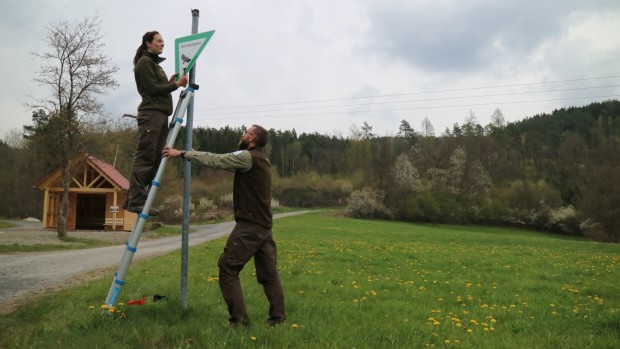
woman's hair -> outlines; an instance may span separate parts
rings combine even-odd
[[[137,61],[141,58],[143,54],[147,49],[147,42],[150,43],[152,42],[155,36],[156,35],[160,33],[156,31],[151,31],[146,33],[145,33],[142,38],[142,43],[138,48],[136,51],[135,58],[134,56],[133,62],[134,66],[136,65]]]
[[[253,124],[256,140],[255,140],[257,147],[262,148],[268,144],[269,140],[269,135],[268,131],[264,128],[258,125]]]

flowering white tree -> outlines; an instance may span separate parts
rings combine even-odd
[[[385,195],[383,191],[374,189],[369,187],[366,187],[361,190],[353,191],[348,199],[348,204],[345,211],[350,215],[357,218],[388,218],[392,217],[392,212],[388,209],[384,203]]]
[[[417,169],[410,160],[406,154],[402,154],[397,157],[396,161],[393,166],[393,174],[396,182],[400,187],[408,190],[417,191],[422,188],[422,182],[419,173]]]
[[[465,150],[460,147],[455,149],[449,159],[449,166],[447,169],[435,168],[430,168],[427,173],[433,188],[441,190],[445,190],[456,197],[472,199],[476,197],[486,197],[490,192],[492,181],[485,168],[479,161],[475,161],[470,164],[467,161],[467,156]]]

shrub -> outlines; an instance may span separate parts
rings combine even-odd
[[[376,190],[369,187],[366,187],[361,190],[357,190],[352,192],[348,200],[348,204],[345,210],[348,215],[357,218],[392,218],[393,216],[392,212],[387,208],[383,202],[385,198],[385,193],[380,190]]]
[[[233,210],[233,196],[232,192],[228,192],[220,195],[217,202],[220,207],[226,208],[230,210]]]
[[[560,233],[574,235],[579,235],[581,232],[580,226],[580,222],[578,217],[577,212],[572,205],[568,205],[554,210],[551,210],[547,224],[547,228],[553,231]]]
[[[288,178],[274,178],[274,184],[273,195],[277,197],[281,204],[285,206],[296,207],[310,207],[333,206],[344,205],[346,198],[351,192],[352,188],[348,179],[337,179],[327,175],[319,175],[315,173],[307,173]]]
[[[177,224],[182,222],[183,214],[183,195],[179,194],[175,194],[169,196],[164,199],[162,204],[157,207],[160,211],[159,219],[163,222],[171,224]],[[197,201],[189,203],[190,221],[194,222],[212,218],[214,216],[220,216],[219,212],[215,212],[218,208],[214,201],[205,196],[203,197],[199,197]]]

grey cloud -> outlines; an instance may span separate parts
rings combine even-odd
[[[415,68],[434,71],[459,71],[484,69],[493,58],[491,47],[497,42],[510,49],[513,54],[525,56],[535,50],[540,43],[561,36],[562,25],[561,21],[564,16],[574,11],[601,10],[620,7],[616,1],[593,1],[586,3],[571,0],[562,2],[552,1],[541,1],[531,4],[515,1],[511,2],[499,1],[454,2],[446,7],[446,2],[433,2],[432,6],[406,2],[394,4],[369,5],[367,9],[371,25],[369,33],[372,39],[367,43],[369,51],[378,51],[387,57],[391,56],[405,61]]]

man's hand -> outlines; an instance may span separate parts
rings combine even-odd
[[[162,153],[162,157],[171,157],[169,158],[180,157],[181,155],[181,151],[178,150],[173,148],[167,147],[165,147]]]

